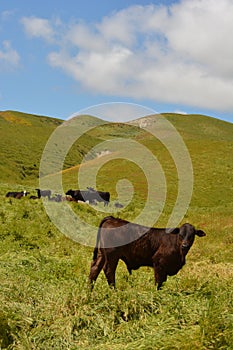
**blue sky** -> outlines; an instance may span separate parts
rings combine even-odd
[[[112,102],[124,102],[140,104],[159,112],[175,112],[204,114],[233,122],[233,0],[184,0],[178,1],[108,0],[98,1],[52,0],[39,2],[28,0],[0,0],[0,110],[15,110],[65,119],[82,109],[98,104]]]

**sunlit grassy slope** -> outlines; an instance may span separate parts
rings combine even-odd
[[[180,133],[188,148],[192,160],[194,172],[194,189],[192,201],[193,206],[202,197],[203,206],[214,205],[224,202],[231,202],[233,191],[232,183],[233,177],[232,167],[233,125],[210,117],[195,115],[163,114],[168,119]],[[7,183],[36,186],[38,182],[39,169],[41,156],[47,141],[52,133],[63,121],[55,119],[9,111],[0,113],[0,150],[1,154],[0,165],[1,181]],[[64,188],[77,187],[77,170],[76,165],[80,164],[83,158],[94,145],[109,139],[119,138],[132,139],[142,143],[155,154],[164,170],[168,184],[168,195],[176,199],[176,187],[172,185],[176,180],[176,169],[169,153],[163,145],[146,132],[134,126],[114,123],[96,128],[85,134],[76,142],[70,150],[64,162],[63,169],[71,169],[63,174]],[[116,183],[121,178],[129,177],[136,187],[139,196],[145,196],[145,180],[130,162],[117,160],[105,165],[97,178],[98,186],[102,188],[108,188],[111,193],[116,196]],[[124,148],[124,141],[121,146],[117,145],[116,150]],[[95,159],[94,161],[97,167],[99,160]],[[95,157],[95,154],[90,154],[91,159]],[[89,163],[91,169],[93,161]],[[84,166],[88,168],[88,163]]]
[[[152,269],[141,268],[129,277],[124,263],[118,265],[116,278],[117,290],[108,289],[104,274],[100,274],[93,292],[89,291],[87,282],[92,256],[92,248],[82,245],[63,235],[47,216],[41,200],[31,200],[27,197],[20,200],[5,198],[5,193],[12,189],[28,189],[33,195],[38,183],[38,171],[41,154],[50,135],[62,121],[45,117],[27,115],[16,112],[0,112],[1,131],[0,232],[0,349],[31,349],[73,349],[101,349],[205,350],[214,349],[231,350],[233,335],[233,297],[232,293],[233,275],[233,217],[233,163],[232,159],[233,143],[233,125],[213,118],[195,115],[164,114],[166,118],[175,126],[182,136],[191,156],[194,173],[194,187],[191,202],[182,222],[187,221],[206,231],[206,237],[197,239],[187,257],[187,263],[177,275],[169,278],[160,292],[155,290]],[[128,159],[117,158],[124,146],[123,139],[113,152],[97,159],[92,152],[83,168],[88,180],[90,170],[98,169],[96,183],[99,190],[110,190],[112,199],[106,214],[101,203],[97,207],[76,203],[68,204],[81,219],[97,227],[102,217],[109,212],[129,220],[137,218],[144,205],[148,188],[147,179],[138,165]],[[77,177],[80,163],[84,155],[100,142],[115,138],[132,139],[141,143],[155,155],[163,168],[167,183],[167,195],[165,207],[157,224],[165,224],[176,200],[178,184],[176,167],[169,153],[161,143],[143,130],[131,125],[113,124],[93,129],[73,146],[66,158],[62,178],[64,190],[78,187]],[[117,184],[123,179],[128,181],[124,182],[122,200],[126,206],[121,210],[114,212],[114,203],[118,198]],[[63,208],[65,203],[52,203],[55,211]],[[131,202],[127,202],[132,185],[135,189]],[[57,174],[50,174],[49,178],[53,187]],[[80,233],[84,236],[88,234],[84,224]],[[147,215],[153,215],[153,210],[148,210]],[[111,160],[115,153],[117,159]],[[156,187],[156,196],[160,194]],[[105,164],[100,167],[101,161]]]
[[[233,147],[233,124],[221,121],[213,118],[197,115],[185,115],[165,114],[164,116],[174,125],[182,137],[188,149],[192,162],[194,178],[194,187],[191,206],[212,207],[231,204],[233,196],[233,163],[232,159]],[[156,156],[162,167],[165,174],[168,188],[167,195],[172,206],[176,198],[178,185],[176,165],[175,164],[166,148],[150,134],[135,127],[123,126],[120,124],[113,125],[108,125],[100,129],[94,130],[90,134],[95,137],[104,140],[110,137],[124,137],[127,139],[132,137],[135,141],[140,142]],[[125,159],[116,159],[112,160],[112,155],[106,155],[104,161],[104,165],[98,173],[97,182],[100,189],[108,189],[111,193],[113,198],[117,196],[116,189],[116,185],[119,180],[126,178],[131,181],[134,186],[137,199],[145,201],[147,193],[147,186],[146,179],[138,165],[127,159],[127,149],[124,154],[124,139],[116,148],[116,158],[122,149]],[[72,168],[64,173],[63,180],[65,189],[77,187],[77,179],[79,166]],[[101,160],[96,159],[86,163],[83,167],[87,174],[91,169],[99,166]]]
[[[64,121],[57,119],[43,116],[39,116],[12,111],[0,112],[0,165],[1,181],[4,182],[14,184],[31,184],[36,185],[38,182],[40,162],[43,151],[49,138],[56,128],[61,125]],[[94,137],[92,140],[84,135],[81,144],[75,143],[69,153],[64,164],[64,169],[68,168],[81,162],[83,156],[95,142]]]
[[[36,116],[12,111],[6,111],[4,112],[0,112],[0,150],[1,154],[0,163],[1,180],[10,183],[19,183],[27,180],[36,178],[38,175],[39,164],[41,155],[45,144],[49,136],[55,127],[59,125],[61,121],[52,118]]]

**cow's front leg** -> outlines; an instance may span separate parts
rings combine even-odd
[[[155,285],[157,285],[157,290],[161,289],[162,285],[167,279],[167,275],[164,269],[154,264],[154,273],[155,281]]]

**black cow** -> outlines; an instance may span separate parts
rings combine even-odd
[[[55,201],[58,202],[62,202],[64,200],[61,194],[55,194]]]
[[[31,199],[35,200],[39,198],[38,197],[34,195],[31,195],[30,198]]]
[[[109,192],[97,191],[91,188],[88,188],[88,190],[73,190],[71,189],[66,192],[66,195],[70,195],[73,199],[85,202],[87,201],[94,204],[96,203],[96,201],[100,202],[104,202],[104,204],[105,206],[109,204],[110,198],[110,194]]]
[[[36,189],[38,197],[39,198],[44,197],[48,197],[49,200],[51,196],[51,190],[46,190]]]
[[[20,199],[25,196],[28,196],[26,195],[30,193],[28,192],[24,190],[25,191],[17,192],[8,192],[6,195],[6,197],[10,197],[18,199]]]
[[[94,282],[103,268],[108,284],[115,286],[115,273],[119,259],[124,261],[130,274],[132,270],[136,270],[142,266],[149,266],[154,268],[155,284],[158,284],[157,289],[160,289],[163,283],[167,280],[167,276],[176,275],[185,263],[185,258],[194,241],[195,235],[202,237],[206,234],[201,230],[196,230],[192,225],[187,223],[178,228],[171,229],[151,228],[143,226],[110,216],[104,218],[101,222],[99,228],[90,271],[89,280],[92,286]]]
[[[85,201],[81,194],[81,191],[79,190],[73,190],[71,189],[67,191],[66,194],[66,195],[70,195],[71,197],[77,201],[79,200],[81,201]]]
[[[62,195],[58,194],[55,194],[55,196],[50,198],[49,197],[49,201],[56,202],[61,202],[65,200],[66,199],[63,199]]]
[[[110,201],[110,193],[108,192],[100,191],[96,191],[96,195],[95,199],[100,202],[104,202],[104,206],[108,205]]]
[[[115,208],[123,208],[124,206],[124,205],[118,202],[117,202],[114,204]]]

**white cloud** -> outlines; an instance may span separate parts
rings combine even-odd
[[[14,14],[15,11],[13,10],[6,10],[0,13],[0,17],[2,21],[6,21],[11,18]]]
[[[52,26],[49,21],[50,20],[34,17],[24,17],[20,20],[23,25],[26,33],[31,37],[40,37],[46,40],[47,41],[52,41],[54,38],[54,30]]]
[[[60,37],[60,44],[57,50],[49,53],[48,58],[50,65],[62,69],[79,82],[82,87],[92,92],[127,97],[152,100],[169,103],[178,103],[207,108],[215,108],[221,110],[232,110],[233,106],[233,4],[232,0],[183,0],[168,6],[133,6],[105,17],[98,23],[80,23],[70,24],[68,28],[63,27],[63,32]],[[34,36],[41,36],[47,40],[54,35],[54,22],[34,18],[28,19],[24,18],[23,22],[27,32]]]
[[[214,75],[224,76],[230,74],[233,79],[233,67],[232,63],[233,51],[233,43],[232,39],[233,29],[233,2],[230,0],[224,0],[220,1],[214,0],[200,0],[196,1],[185,1],[180,5],[173,6],[172,13],[166,33],[168,39],[173,50],[190,60],[206,67],[206,71]]]
[[[0,46],[0,64],[1,68],[0,69],[8,69],[15,68],[19,65],[20,61],[20,57],[18,53],[15,49],[12,48],[11,43],[11,42],[6,40],[2,42],[2,49]]]

